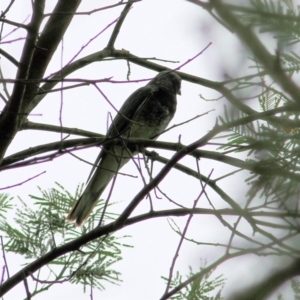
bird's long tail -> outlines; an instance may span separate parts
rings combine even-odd
[[[76,221],[76,226],[80,226],[83,224],[90,214],[104,190],[116,173],[129,161],[132,156],[128,156],[128,150],[126,154],[123,147],[113,147],[114,154],[106,153],[103,156],[98,167],[96,168],[95,172],[92,177],[80,198],[78,200],[75,205],[70,212],[67,217],[67,221]]]

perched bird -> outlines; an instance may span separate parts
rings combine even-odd
[[[165,130],[175,114],[177,102],[176,98],[176,94],[181,94],[181,80],[180,76],[172,71],[162,71],[145,86],[138,89],[125,101],[109,128],[107,133],[107,137],[112,138],[121,136],[125,138],[134,137],[132,138],[156,139],[161,132]],[[95,163],[94,170],[86,187],[83,193],[67,217],[67,221],[75,221],[77,226],[81,226],[88,217],[100,196],[113,177],[132,157],[138,153],[136,148],[120,145],[103,145],[100,153]]]

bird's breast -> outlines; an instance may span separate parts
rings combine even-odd
[[[176,107],[176,99],[173,95],[160,91],[161,92],[154,93],[144,101],[136,115],[134,121],[131,125],[130,133],[130,137],[141,138],[151,138],[155,136],[165,130],[168,125],[173,117],[175,113]]]

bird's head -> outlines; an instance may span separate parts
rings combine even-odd
[[[178,94],[181,95],[181,79],[179,75],[173,71],[168,70],[158,73],[149,83],[149,84],[153,84],[158,85],[162,87],[168,91],[173,93],[174,95]]]

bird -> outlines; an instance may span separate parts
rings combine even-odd
[[[160,72],[148,83],[131,94],[123,104],[111,124],[107,132],[107,138],[114,138],[118,137],[129,138],[156,139],[165,130],[175,114],[177,103],[176,94],[181,95],[181,77],[174,71],[166,70]],[[137,148],[133,146],[130,147],[123,144],[107,145],[104,144],[97,158],[89,178],[85,189],[80,197],[67,216],[67,220],[71,222],[75,222],[76,226],[81,226],[86,221],[102,193],[115,175],[132,157],[138,153]]]

